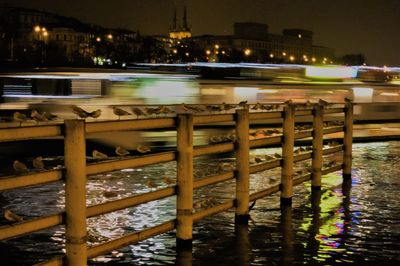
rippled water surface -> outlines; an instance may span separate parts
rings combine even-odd
[[[341,172],[329,174],[323,180],[323,190],[312,194],[309,184],[303,184],[296,187],[292,208],[279,209],[279,193],[257,201],[251,212],[251,219],[248,226],[235,226],[233,210],[213,216],[195,224],[193,235],[193,252],[175,252],[175,232],[170,232],[138,243],[90,261],[91,265],[173,265],[178,263],[182,265],[268,265],[319,264],[323,265],[355,263],[386,265],[400,265],[400,141],[353,144],[353,179],[349,182],[342,182]],[[87,200],[88,206],[169,186],[170,178],[175,179],[175,162],[136,169],[129,169],[88,178],[88,193]],[[175,215],[175,196],[135,207],[88,219],[88,244],[92,245],[174,219]],[[55,228],[5,242],[0,242],[1,265],[29,265],[62,253],[64,228],[60,226]],[[34,187],[1,193],[0,204],[2,208],[9,208],[28,218],[32,218],[61,211],[64,205],[63,184],[55,183],[42,187]],[[202,203],[215,204],[234,196],[234,181],[196,190],[194,198],[196,209],[203,208]],[[217,171],[222,162],[232,163],[232,158],[200,158],[195,161],[196,177]],[[252,175],[251,192],[279,183],[280,169]],[[278,149],[259,149],[252,152],[251,158],[265,153],[274,154]],[[341,159],[339,154],[329,159]],[[307,162],[301,162],[297,166],[306,166]]]

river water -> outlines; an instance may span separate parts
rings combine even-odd
[[[234,227],[234,210],[212,216],[195,224],[193,234],[193,251],[177,253],[175,249],[175,232],[170,232],[135,244],[89,261],[91,265],[280,265],[304,264],[325,265],[356,263],[360,264],[399,265],[400,261],[400,141],[353,144],[353,179],[349,182],[342,182],[341,172],[330,173],[323,180],[323,188],[320,193],[311,193],[310,184],[302,184],[296,187],[292,206],[281,210],[279,204],[279,193],[257,201],[251,212],[250,225]],[[176,177],[175,162],[139,168],[130,169],[89,177],[87,184],[87,204],[91,205],[149,191],[168,186],[168,179]],[[88,244],[92,245],[175,218],[175,196],[135,207],[88,219]],[[0,242],[1,265],[30,265],[62,253],[64,228],[60,226],[13,240]],[[3,192],[0,196],[0,207],[10,209],[28,219],[61,211],[64,204],[63,184],[54,183],[49,185]],[[195,192],[194,202],[198,203],[196,209],[215,204],[234,195],[234,181],[199,189]],[[196,177],[217,172],[222,163],[233,163],[232,153],[224,157],[195,158]],[[280,169],[275,169],[251,175],[251,192],[279,183]],[[257,156],[281,152],[278,148],[252,150],[251,161]],[[60,163],[61,157],[46,158],[45,164],[55,166]],[[328,160],[340,160],[340,155],[329,155]],[[306,167],[308,162],[296,163],[296,167]]]

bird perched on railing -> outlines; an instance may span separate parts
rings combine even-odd
[[[43,111],[42,113],[47,119],[51,121],[51,120],[55,120],[59,117],[58,116],[49,112]]]
[[[37,122],[44,121],[48,121],[47,117],[42,113],[41,113],[36,110],[32,110],[31,113],[30,117],[34,119]]]
[[[248,108],[247,102],[249,101],[245,100],[244,101],[240,101],[238,105],[241,107],[246,108]]]
[[[255,110],[263,110],[264,108],[264,107],[261,103],[258,102],[250,109]]]
[[[138,117],[136,118],[139,118],[139,116],[144,116],[145,114],[140,108],[136,107],[132,107],[131,110],[133,113],[134,114]]]
[[[107,159],[108,157],[107,155],[103,153],[96,150],[94,150],[93,149],[92,154],[93,159]]]
[[[94,118],[96,119],[101,116],[102,110],[100,109],[96,109],[98,110],[93,111],[89,113],[88,112],[88,117]]]
[[[147,146],[139,144],[136,148],[136,150],[140,153],[145,154],[143,153],[147,153],[151,151],[151,148]]]
[[[116,146],[115,153],[120,156],[125,156],[130,154],[130,152],[119,146],[117,148]]]
[[[20,126],[23,124],[21,123],[28,120],[28,119],[26,115],[17,111],[15,112],[14,112],[13,116],[13,120],[19,122],[20,122]]]
[[[120,117],[123,116],[131,115],[131,113],[129,113],[129,112],[115,106],[111,109],[113,109],[113,113],[118,116],[119,121],[120,119]]]
[[[81,118],[85,119],[85,118],[89,117],[89,112],[88,112],[81,108],[77,106],[73,106],[72,109],[73,109],[73,113],[74,113]]]
[[[17,160],[16,159],[13,163],[13,167],[16,172],[19,173],[23,173],[28,172],[28,170],[27,166],[23,163]]]
[[[41,156],[37,156],[39,157],[34,158],[32,162],[34,168],[40,170],[44,169],[45,167],[44,168],[43,158]]]
[[[11,210],[7,209],[3,211],[5,212],[4,213],[3,215],[5,219],[9,222],[13,222],[12,223],[16,222],[20,222],[24,220],[23,217],[20,216],[12,212]]]
[[[162,113],[166,115],[170,114],[174,114],[175,112],[175,111],[168,107],[164,106],[160,106],[159,109],[160,107],[160,113]]]
[[[222,104],[222,109],[226,112],[235,108],[235,106],[231,104],[228,104],[224,102]]]
[[[319,99],[318,104],[322,106],[323,107],[325,107],[329,105],[329,102],[326,101],[322,99]]]

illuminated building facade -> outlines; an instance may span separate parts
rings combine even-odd
[[[190,27],[188,26],[187,19],[187,12],[186,5],[184,5],[183,10],[182,25],[178,25],[177,20],[177,9],[175,5],[175,7],[173,21],[172,25],[169,32],[169,37],[174,40],[178,39],[178,40],[186,38],[190,38],[192,36]]]
[[[241,56],[249,61],[258,62],[274,62],[279,63],[283,62],[300,63],[331,63],[334,55],[333,49],[325,47],[313,45],[313,32],[302,29],[284,29],[282,35],[269,33],[268,30],[268,25],[259,23],[248,22],[234,23],[234,35],[205,35],[192,37],[196,44],[202,48],[208,57],[208,61],[218,61],[223,55],[229,62],[229,57],[235,55],[237,58]]]

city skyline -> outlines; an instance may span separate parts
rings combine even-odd
[[[43,0],[33,2],[25,0],[4,1],[13,6],[39,9],[73,17],[88,23],[98,24],[107,27],[114,27],[125,28],[137,31],[144,35],[167,34],[172,22],[175,3],[178,7],[178,18],[181,17],[183,2],[185,2],[188,10],[188,21],[194,36],[205,34],[232,34],[234,22],[248,21],[268,24],[270,33],[281,33],[284,28],[301,28],[313,31],[315,44],[334,48],[337,56],[355,53],[364,53],[369,64],[380,65],[400,66],[400,56],[397,50],[400,41],[400,37],[394,33],[392,29],[400,12],[400,2],[393,0],[376,1],[372,0],[358,0],[348,1],[340,0],[335,2],[310,0],[306,2],[295,0],[271,0],[267,1],[221,0],[217,2],[208,0],[201,1],[195,0],[178,1],[168,0],[117,0],[113,2],[98,2],[92,0],[81,2],[71,0],[67,3]]]

